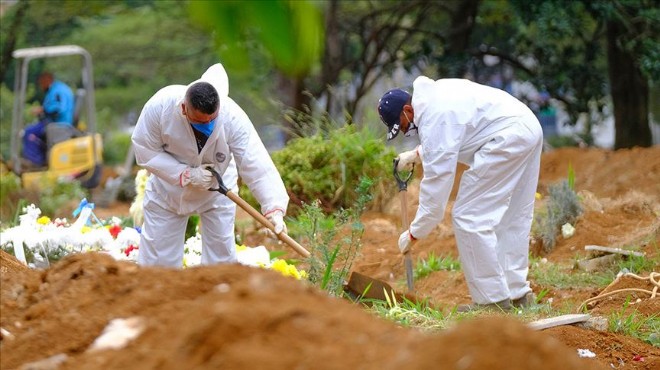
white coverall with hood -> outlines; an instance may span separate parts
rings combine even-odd
[[[527,278],[528,270],[529,233],[531,228],[542,146],[542,130],[537,118],[528,107],[504,91],[462,79],[442,79],[435,81],[423,76],[417,78],[413,83],[412,105],[421,145],[418,149],[422,162],[424,173],[420,187],[419,206],[409,232],[416,238],[425,238],[442,219],[453,184],[457,162],[466,164],[471,167],[463,173],[452,213],[454,230],[461,262],[472,299],[476,304],[488,304],[510,299],[519,299],[531,291]]]
[[[264,214],[279,210],[286,214],[289,198],[278,171],[246,113],[228,95],[228,79],[222,64],[215,64],[204,73],[201,79],[190,84],[202,81],[211,83],[217,89],[220,99],[219,114],[216,120],[214,129],[199,153],[193,131],[181,108],[188,86],[173,85],[162,88],[145,104],[132,136],[137,164],[149,170],[151,174],[146,186],[144,202],[144,223],[141,236],[138,262],[142,265],[156,265],[174,267],[182,267],[185,230],[188,216],[199,213],[201,222],[202,249],[201,264],[236,263],[234,227],[236,205],[227,197],[216,191],[208,191],[191,186],[181,187],[179,175],[188,167],[211,166],[221,175],[226,187],[235,192],[237,188],[237,170],[259,203]]]

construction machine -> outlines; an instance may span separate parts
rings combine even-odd
[[[60,179],[69,179],[79,181],[85,188],[93,188],[99,185],[102,169],[102,136],[97,133],[92,58],[84,48],[74,45],[61,45],[20,49],[13,51],[12,55],[16,60],[16,68],[14,88],[15,95],[13,109],[10,154],[12,171],[20,176],[24,188],[40,188]],[[49,123],[46,134],[48,143],[47,166],[40,168],[29,168],[23,165],[21,158],[22,136],[25,126],[24,115],[28,82],[28,65],[32,60],[58,57],[78,57],[82,59],[81,77],[82,87],[75,92],[75,110],[74,127],[67,130],[58,130],[56,125]]]

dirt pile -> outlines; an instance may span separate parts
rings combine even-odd
[[[214,266],[180,270],[139,268],[133,264],[115,261],[107,255],[89,253],[69,256],[48,270],[21,275],[2,274],[2,327],[12,334],[2,340],[1,359],[2,369],[13,369],[25,364],[63,353],[69,358],[58,369],[251,369],[260,368],[283,369],[419,369],[441,366],[469,369],[578,369],[599,368],[593,360],[579,358],[575,352],[544,333],[532,331],[516,320],[503,317],[488,317],[463,323],[439,335],[432,335],[401,327],[377,318],[345,300],[331,298],[304,283],[268,271],[241,266]],[[144,326],[142,334],[123,348],[116,350],[86,351],[111,319],[139,317]],[[3,267],[10,259],[2,258]]]
[[[331,298],[306,284],[271,272],[240,266],[209,266],[182,270],[148,269],[93,253],[71,256],[44,271],[29,270],[5,253],[1,253],[0,322],[3,332],[0,347],[0,368],[16,369],[25,364],[63,353],[68,360],[49,369],[281,369],[411,369],[434,368],[489,369],[580,369],[597,368],[652,369],[660,368],[660,349],[629,336],[568,326],[534,332],[510,317],[485,317],[466,320],[437,335],[403,328],[365,312],[361,307],[344,300]],[[576,174],[575,184],[582,197],[586,212],[577,220],[575,235],[568,239],[559,238],[554,249],[541,257],[565,267],[565,272],[570,274],[574,260],[588,255],[583,246],[633,247],[656,261],[660,251],[660,147],[615,151],[567,148],[543,154],[539,190],[545,196],[549,185],[567,178],[569,162]],[[401,227],[396,194],[384,213],[370,212],[363,216],[364,230],[361,253],[352,268],[405,290],[403,261],[396,246]],[[416,295],[427,298],[437,307],[446,311],[471,300],[461,271],[437,271],[415,281]],[[650,299],[645,293],[619,294],[598,301],[589,312],[606,318],[614,314],[628,315],[634,310],[649,317],[660,312],[660,298]],[[142,334],[120,350],[87,351],[111,320],[135,318],[143,328]],[[450,219],[451,203],[444,220],[428,238],[415,244],[414,260],[427,259],[430,255],[458,258]],[[594,289],[546,286],[531,280],[535,292],[545,291],[552,307],[575,311],[582,302],[603,292]],[[653,289],[649,282],[625,277],[614,283],[604,291],[628,288]],[[408,187],[408,203],[411,220],[416,209],[419,179]],[[246,245],[265,245],[272,249],[283,249],[265,241],[260,233],[247,234]],[[99,217],[122,216],[116,209],[129,210],[127,204],[103,213],[102,208],[94,211]],[[578,358],[577,349],[588,349],[596,354],[596,358]]]

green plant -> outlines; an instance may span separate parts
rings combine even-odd
[[[426,301],[416,302],[404,298],[402,302],[397,302],[396,298],[388,296],[386,301],[375,300],[371,302],[371,310],[380,316],[398,323],[402,325],[414,327],[426,331],[437,331],[446,329],[451,323],[448,316],[444,315],[443,312],[431,307]]]
[[[391,175],[392,160],[396,155],[393,149],[385,146],[385,142],[364,128],[359,130],[353,125],[305,137],[293,139],[281,150],[273,153],[272,158],[278,169],[291,199],[289,214],[294,215],[299,212],[303,204],[311,204],[317,201],[322,210],[329,211],[341,208],[350,208],[358,199],[357,190],[361,177],[375,178],[385,178]],[[375,183],[373,190],[373,208],[379,208],[389,199],[387,195],[394,192],[394,180]],[[242,186],[240,192],[241,197],[254,205],[254,200],[246,187]]]
[[[550,185],[545,211],[537,213],[533,230],[533,234],[539,237],[543,243],[543,248],[546,252],[550,252],[554,247],[556,243],[556,237],[562,225],[569,223],[573,224],[582,213],[582,209],[578,196],[572,187],[574,183],[574,172],[571,176],[571,171],[569,168],[569,180],[565,180],[557,184]]]
[[[644,256],[638,256],[630,255],[618,260],[616,266],[619,271],[626,270],[633,273],[638,274],[644,272],[648,272],[653,271],[656,267],[660,265],[660,255],[655,255],[657,257],[651,258]]]
[[[611,332],[623,334],[627,336],[631,336],[647,342],[655,346],[660,345],[660,341],[657,335],[660,324],[660,315],[657,314],[646,317],[635,310],[628,314],[626,312],[630,305],[630,297],[627,297],[625,302],[621,310],[611,313],[608,318],[608,327]]]
[[[569,162],[568,167],[568,173],[567,180],[568,186],[570,190],[575,191],[575,172],[572,166],[571,162]]]
[[[580,140],[572,136],[564,136],[557,135],[546,138],[546,140],[550,146],[555,148],[566,147],[575,147],[579,146]]]
[[[290,223],[293,234],[299,234],[308,241],[310,253],[308,272],[308,280],[312,283],[327,291],[332,295],[343,296],[343,284],[351,268],[353,262],[361,246],[360,241],[365,228],[359,218],[364,211],[367,203],[372,199],[369,193],[373,182],[367,178],[361,178],[357,190],[358,198],[351,208],[339,210],[330,215],[325,214],[321,208],[318,201],[303,205],[303,209],[296,219]],[[342,231],[346,229],[344,225],[349,227],[348,233]]]
[[[6,221],[19,210],[17,203],[22,196],[20,178],[13,173],[5,170],[1,170],[3,171],[0,175],[0,209],[1,215],[0,220]]]
[[[197,235],[197,231],[200,219],[199,215],[190,215],[187,221],[185,233],[185,240],[187,240],[191,237]]]
[[[457,260],[450,256],[436,257],[432,251],[425,260],[419,259],[415,267],[414,273],[416,278],[421,278],[426,276],[435,271],[460,271],[461,268],[460,261]]]
[[[561,289],[574,288],[598,287],[602,288],[608,285],[616,276],[616,272],[612,270],[608,270],[594,273],[578,272],[572,269],[572,267],[567,267],[552,263],[537,264],[531,269],[529,274],[531,279],[539,285],[553,287]]]
[[[38,205],[41,210],[43,215],[53,216],[58,215],[67,214],[77,207],[81,200],[88,197],[88,191],[82,187],[78,181],[64,180],[58,180],[54,185],[40,189]]]
[[[118,165],[124,163],[127,153],[131,144],[131,134],[120,132],[115,132],[104,139],[103,150],[103,160],[106,165]]]

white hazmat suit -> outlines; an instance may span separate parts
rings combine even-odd
[[[529,241],[542,147],[542,130],[536,117],[528,107],[504,91],[461,79],[442,79],[435,81],[423,76],[417,78],[413,83],[412,106],[421,144],[419,149],[424,172],[420,187],[419,206],[409,232],[416,238],[425,238],[442,219],[453,184],[457,162],[466,164],[471,167],[463,173],[452,213],[454,230],[460,257],[468,287],[473,301],[478,304],[486,304],[524,297],[531,289],[527,280]]]
[[[145,104],[132,136],[137,164],[152,172],[146,186],[144,205],[144,222],[140,243],[139,264],[182,267],[185,230],[188,216],[199,213],[201,222],[202,250],[201,264],[236,263],[234,227],[236,205],[227,197],[216,191],[207,191],[192,186],[182,187],[180,183],[180,174],[188,167],[212,166],[221,176],[227,188],[236,192],[238,172],[259,203],[263,214],[279,209],[285,215],[289,199],[279,173],[246,113],[228,95],[228,78],[221,63],[210,67],[200,79],[187,86],[173,85],[162,88]],[[207,82],[214,86],[220,97],[219,112],[214,129],[199,153],[191,125],[181,109],[188,86],[201,81]]]

